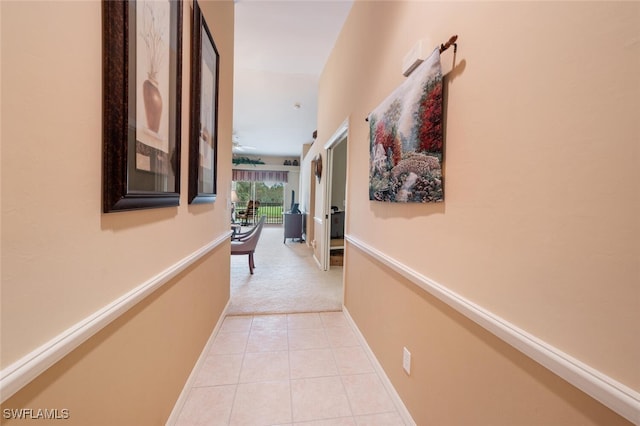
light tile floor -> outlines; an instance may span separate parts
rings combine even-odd
[[[180,426],[189,425],[245,425],[249,426],[274,425],[310,425],[323,426],[344,425],[399,426],[404,424],[380,379],[342,312],[246,316],[227,316],[214,340],[189,392],[176,424]]]

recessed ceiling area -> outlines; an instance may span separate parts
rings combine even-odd
[[[319,77],[352,5],[352,1],[294,1],[238,0],[235,5],[234,116],[233,122],[234,136],[234,155],[297,156],[301,154],[303,144],[312,142],[312,133],[317,127],[317,97]]]

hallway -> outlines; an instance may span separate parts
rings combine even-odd
[[[356,425],[395,426],[404,424],[388,392],[374,367],[375,363],[345,315],[340,311],[342,302],[342,268],[334,268],[329,272],[320,271],[312,256],[312,250],[304,244],[289,241],[282,243],[282,227],[266,227],[255,254],[257,267],[254,276],[248,273],[246,256],[234,256],[231,260],[231,300],[226,317],[217,331],[212,336],[201,360],[192,373],[185,401],[175,425]]]
[[[332,267],[330,271],[325,272],[320,269],[313,257],[313,250],[307,245],[289,239],[283,244],[283,227],[279,225],[264,225],[255,254],[256,268],[253,275],[249,273],[246,256],[231,256],[231,301],[227,313],[235,315],[332,311],[341,310],[343,293],[342,278],[342,267]]]

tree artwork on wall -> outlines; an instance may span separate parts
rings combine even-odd
[[[369,115],[368,119],[370,127],[370,175],[369,196],[370,200],[393,202],[440,202],[444,201],[442,170],[443,145],[442,110],[442,75],[440,63],[440,53],[437,48],[394,92]]]

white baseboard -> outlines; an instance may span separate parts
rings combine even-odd
[[[555,347],[469,300],[385,254],[353,236],[345,235],[346,241],[363,252],[391,269],[507,343],[620,415],[635,424],[640,426],[640,393],[639,393],[590,366],[567,354]]]
[[[385,388],[389,394],[399,414],[403,420],[405,426],[416,426],[416,424],[393,385],[387,376],[384,370],[353,319],[350,315],[348,309],[343,304],[343,312],[356,336],[372,364],[377,374],[380,378]]]
[[[229,240],[231,232],[229,231],[158,274],[91,315],[85,318],[49,341],[0,371],[0,403],[5,401],[43,372],[134,306],[168,282],[173,278],[224,242]]]
[[[184,405],[188,397],[189,392],[193,386],[198,372],[204,363],[216,336],[226,316],[231,300],[229,300],[226,305],[217,322],[195,365],[192,370],[183,388],[165,425],[168,426],[173,426],[177,421]]]

